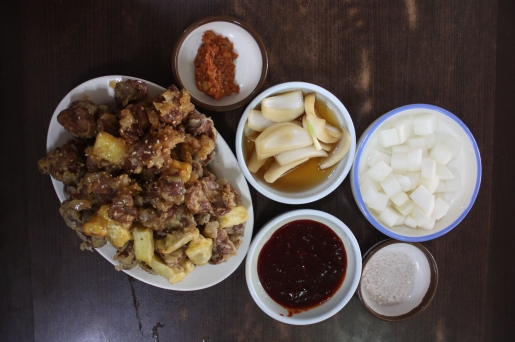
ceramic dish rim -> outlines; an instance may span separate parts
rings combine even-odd
[[[363,255],[362,262],[362,273],[367,264],[374,255],[385,247],[395,244],[409,244],[419,249],[425,256],[428,262],[431,274],[429,287],[420,304],[410,311],[404,314],[396,316],[390,316],[379,314],[370,307],[363,298],[361,288],[361,278],[357,289],[357,293],[360,300],[365,309],[373,316],[384,321],[393,322],[398,322],[407,320],[416,316],[425,310],[430,304],[435,296],[439,280],[438,268],[435,260],[433,256],[426,247],[419,243],[415,242],[400,241],[393,239],[386,239],[375,244]]]
[[[258,83],[252,92],[244,99],[229,105],[219,106],[208,104],[200,100],[199,100],[190,93],[192,102],[196,105],[208,110],[219,111],[227,111],[238,108],[246,104],[254,97],[255,97],[262,87],[264,85],[268,71],[268,55],[264,44],[262,40],[255,30],[248,24],[232,16],[220,15],[216,16],[211,16],[200,19],[192,24],[181,33],[172,50],[172,69],[174,77],[177,83],[183,88],[184,86],[177,69],[179,54],[179,52],[186,38],[195,30],[203,25],[217,21],[230,23],[239,26],[248,32],[252,37],[254,39],[260,50],[262,59],[262,69],[260,78]]]
[[[356,202],[361,212],[374,227],[384,234],[394,239],[405,242],[419,242],[428,241],[442,236],[450,231],[454,228],[463,220],[473,207],[479,191],[482,175],[482,166],[480,154],[478,146],[471,132],[465,124],[457,116],[446,110],[437,106],[425,104],[410,104],[391,110],[374,121],[366,130],[360,138],[360,143],[357,147],[354,161],[351,172],[351,182],[355,189],[354,194],[357,199]],[[476,159],[476,163],[477,175],[472,196],[469,203],[465,209],[456,220],[446,227],[435,233],[422,236],[408,236],[396,233],[386,228],[376,220],[364,203],[359,186],[359,166],[364,148],[373,134],[383,123],[391,117],[399,113],[415,109],[424,109],[436,111],[450,118],[460,126],[468,137],[471,143]]]

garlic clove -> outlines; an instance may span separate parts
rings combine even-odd
[[[261,111],[263,116],[267,119],[276,122],[287,122],[295,119],[304,112],[304,99],[301,91],[294,91],[263,99],[261,103]]]

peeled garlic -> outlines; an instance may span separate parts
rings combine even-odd
[[[263,99],[261,103],[261,111],[263,116],[267,119],[276,122],[287,122],[295,119],[304,112],[304,101],[302,92],[300,91],[294,91]]]
[[[313,142],[308,132],[303,128],[295,124],[286,122],[288,123],[278,123],[271,126],[261,133],[255,141],[255,146],[258,157],[260,159],[278,154],[287,151],[311,145]]]
[[[342,128],[344,132],[343,136],[326,158],[321,158],[319,166],[321,170],[331,167],[341,160],[346,156],[350,149],[352,139],[349,133],[345,127]]]
[[[277,163],[278,162],[273,162],[264,175],[264,178],[266,182],[271,183],[275,182],[275,181],[287,172],[299,165],[307,161],[310,158],[305,158],[292,163],[282,166]]]

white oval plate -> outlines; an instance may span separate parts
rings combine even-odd
[[[247,209],[249,216],[246,225],[243,241],[238,250],[237,255],[231,258],[227,262],[216,265],[206,265],[198,267],[193,271],[182,281],[172,285],[163,277],[150,274],[138,267],[124,272],[141,281],[151,285],[165,289],[184,291],[198,290],[212,286],[220,282],[232,274],[242,262],[248,250],[252,235],[254,221],[251,195],[246,181],[240,170],[237,160],[229,147],[219,133],[216,140],[216,157],[209,167],[212,172],[218,177],[223,177],[228,179],[233,187],[240,193],[242,204]],[[57,121],[57,115],[63,110],[67,108],[72,101],[83,99],[88,99],[98,104],[107,104],[114,103],[114,89],[109,86],[110,81],[123,81],[137,78],[125,76],[103,76],[85,82],[70,91],[61,101],[54,112],[49,125],[47,137],[47,152],[62,145],[71,138],[72,134],[65,130]],[[103,247],[96,249],[101,255],[114,265],[118,263],[113,259],[116,249],[108,243]],[[149,81],[141,80],[147,84],[150,96],[156,96],[166,89]],[[63,189],[63,183],[51,178],[55,190],[60,201],[63,202],[66,198]]]

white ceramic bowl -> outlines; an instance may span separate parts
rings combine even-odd
[[[363,270],[366,269],[368,262],[380,251],[388,250],[393,251],[399,251],[408,255],[413,261],[415,265],[415,281],[412,293],[403,302],[389,306],[381,306],[370,299],[363,287],[361,281],[358,290],[358,294],[362,303],[366,310],[379,319],[387,321],[402,321],[413,317],[420,313],[428,307],[435,295],[438,284],[438,270],[436,262],[431,254],[425,247],[418,243],[405,243],[390,239],[378,243],[368,250],[363,257]]]
[[[358,141],[355,159],[351,172],[351,189],[355,200],[360,210],[370,223],[381,232],[392,238],[403,241],[416,242],[431,240],[447,233],[459,224],[471,209],[479,191],[482,170],[479,149],[471,132],[461,120],[453,114],[446,110],[436,106],[424,104],[414,104],[401,107],[391,111],[380,117],[367,128]],[[376,213],[368,209],[363,200],[359,186],[359,175],[366,169],[366,160],[371,150],[378,145],[377,132],[382,129],[389,128],[391,123],[404,116],[410,117],[423,113],[433,113],[437,115],[438,125],[435,137],[451,137],[458,141],[462,144],[460,154],[449,163],[460,172],[462,180],[462,191],[458,193],[447,194],[446,200],[450,205],[450,209],[444,217],[436,221],[433,230],[413,229],[403,225],[391,228],[383,224]]]
[[[289,82],[276,85],[259,94],[246,108],[240,120],[236,134],[236,153],[238,161],[244,175],[250,184],[258,191],[265,196],[278,202],[289,204],[301,204],[313,202],[326,196],[336,189],[343,181],[349,172],[353,162],[356,148],[356,137],[353,122],[347,110],[338,98],[324,88],[313,84],[301,82]],[[339,125],[346,127],[351,137],[351,146],[348,153],[336,166],[331,176],[319,184],[307,190],[294,192],[281,191],[276,189],[268,183],[257,178],[248,170],[243,152],[244,127],[248,117],[249,111],[256,108],[264,98],[277,94],[288,92],[289,91],[300,90],[306,93],[316,92],[317,100],[324,102],[334,113]]]
[[[304,325],[316,323],[331,317],[341,310],[348,302],[356,291],[360,279],[362,268],[361,252],[357,241],[350,229],[340,220],[333,216],[324,212],[313,210],[302,209],[285,213],[271,220],[262,228],[254,239],[248,252],[246,262],[246,279],[249,290],[255,302],[266,314],[275,319],[282,322],[295,325]],[[288,317],[288,310],[283,307],[270,298],[260,282],[257,270],[258,257],[264,245],[277,230],[289,222],[303,219],[321,222],[333,230],[343,242],[347,257],[347,268],[344,282],[334,295],[324,304],[304,312]]]
[[[246,104],[254,97],[261,88],[265,81],[268,69],[268,59],[265,47],[261,39],[251,26],[234,17],[226,16],[214,16],[204,18],[194,23],[183,32],[177,41],[173,49],[172,66],[175,79],[181,87],[186,89],[190,92],[193,102],[203,108],[218,111],[225,111],[237,108]],[[196,88],[195,81],[195,71],[194,62],[198,49],[202,43],[202,36],[208,29],[229,39],[234,44],[234,50],[239,56],[234,60],[235,68],[235,82],[240,88],[240,93],[222,97],[219,101],[212,98]]]

